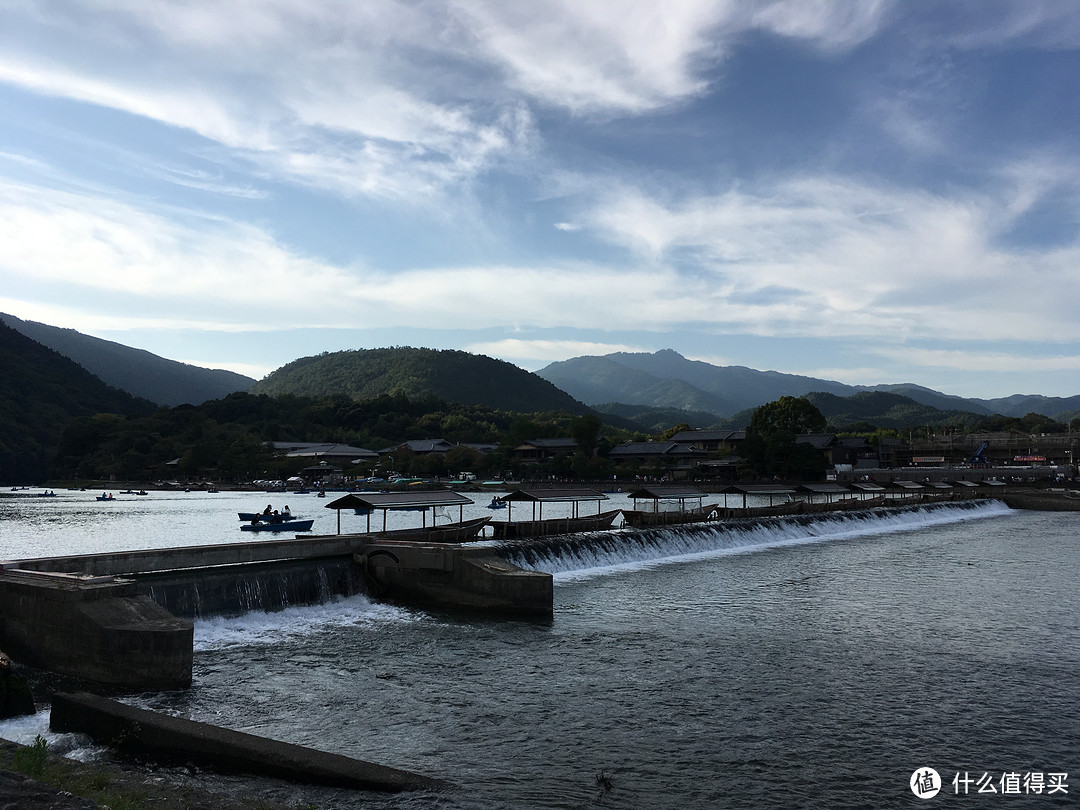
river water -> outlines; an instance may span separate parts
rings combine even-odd
[[[806,521],[763,521],[737,527],[689,527],[650,532],[611,531],[529,553],[519,561],[555,573],[555,611],[551,622],[487,620],[378,604],[360,596],[322,605],[196,621],[194,684],[188,691],[131,696],[138,705],[447,779],[457,787],[445,793],[389,796],[204,775],[225,787],[325,808],[527,808],[898,807],[923,805],[908,785],[915,769],[935,768],[944,782],[937,800],[961,805],[1061,806],[1080,794],[1080,548],[1080,513],[1017,512],[994,502]],[[238,540],[235,512],[265,507],[266,495],[151,494],[107,513],[85,493],[61,493],[54,499],[0,498],[0,558]],[[0,725],[0,735],[24,741],[47,730],[47,712]],[[292,510],[314,516],[322,504],[289,495]],[[108,755],[52,735],[81,756]],[[1033,792],[1039,780],[1073,786]],[[331,514],[315,531],[335,531]]]

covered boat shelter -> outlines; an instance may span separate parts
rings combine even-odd
[[[837,500],[845,497],[850,498],[852,494],[851,490],[847,487],[843,485],[835,483],[807,483],[798,485],[795,489],[799,492],[807,495],[808,502],[813,503],[815,496],[823,496],[826,503],[833,503],[834,496]]]
[[[768,484],[757,485],[751,484],[733,485],[726,487],[720,491],[724,496],[724,505],[727,509],[727,498],[728,494],[742,495],[742,508],[747,508],[747,496],[767,496],[769,500],[769,507],[773,506],[775,498],[781,498],[783,502],[793,500],[796,493],[796,489],[788,485]]]
[[[416,491],[373,493],[351,493],[326,504],[324,507],[337,510],[337,533],[341,535],[341,509],[352,509],[367,516],[367,533],[371,533],[371,513],[376,510],[382,510],[382,531],[386,532],[386,515],[388,511],[422,511],[423,528],[427,528],[426,516],[428,508],[432,510],[432,527],[435,526],[435,509],[439,507],[459,506],[459,522],[463,522],[463,510],[465,505],[473,505],[473,500],[458,493],[443,490],[441,491]]]
[[[891,482],[892,487],[905,493],[915,494],[924,488],[923,484],[919,482],[908,480],[898,480],[900,479]]]
[[[850,488],[859,496],[861,501],[867,497],[871,498],[883,496],[886,491],[885,487],[877,483],[866,481],[858,481],[850,483]]]
[[[541,489],[533,490],[517,489],[497,499],[507,503],[507,521],[512,520],[512,503],[517,502],[528,502],[532,504],[532,521],[543,520],[543,504],[548,503],[570,503],[572,512],[571,517],[576,518],[580,517],[580,504],[596,501],[596,513],[600,514],[600,501],[608,500],[608,496],[598,491],[587,489]]]
[[[974,489],[980,486],[979,482],[967,480],[968,479],[959,479],[951,481],[953,485],[967,489]]]
[[[659,512],[660,501],[678,502],[679,512],[686,512],[686,501],[697,500],[697,507],[699,511],[703,506],[703,499],[707,494],[697,488],[685,486],[655,486],[638,489],[628,493],[627,497],[634,501],[634,509],[638,510],[638,500],[652,501],[652,512]]]

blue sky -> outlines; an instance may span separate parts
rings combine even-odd
[[[506,359],[530,370],[577,355],[672,348],[693,359],[824,377],[854,384],[912,382],[967,397],[1080,394],[1080,9],[1075,2],[969,2],[644,0],[445,0],[441,2],[237,0],[228,4],[172,0],[0,1],[0,312],[81,331],[182,361],[261,377],[293,359],[325,351],[400,345],[461,349]]]

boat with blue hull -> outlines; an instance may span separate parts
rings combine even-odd
[[[240,527],[242,531],[252,531],[261,532],[266,531],[273,532],[288,531],[303,532],[310,531],[314,522],[313,518],[306,520],[292,520],[273,522],[269,522],[259,521],[241,525]]]

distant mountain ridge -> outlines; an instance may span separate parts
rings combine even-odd
[[[1020,417],[1032,412],[1065,421],[1080,413],[1080,395],[1066,398],[1020,395],[994,399],[966,398],[950,395],[911,383],[870,386],[855,386],[835,381],[771,371],[760,371],[740,366],[717,366],[701,361],[689,360],[673,350],[667,349],[651,353],[616,353],[600,356],[583,356],[550,364],[536,373],[588,405],[610,409],[614,403],[712,413],[720,421],[784,396],[804,396],[811,393],[823,393],[846,398],[861,392],[876,391],[897,394],[937,410]]]
[[[131,415],[149,413],[155,409],[154,404],[107,385],[96,376],[69,359],[0,322],[0,372],[7,383],[0,387],[0,485],[39,483],[44,480],[65,429],[75,418],[95,416],[100,413]]]
[[[289,394],[311,397],[344,395],[359,399],[372,399],[384,394],[403,394],[410,397],[433,396],[446,401],[525,413],[553,410],[584,414],[591,410],[548,381],[511,363],[461,351],[403,347],[349,350],[302,358],[284,365],[251,387],[250,393],[274,395]]]
[[[247,390],[255,383],[254,379],[227,370],[203,368],[160,357],[147,351],[83,334],[73,330],[20,319],[0,312],[0,320],[16,331],[70,359],[109,385],[160,405],[200,404],[208,400],[222,398],[234,392]]]

